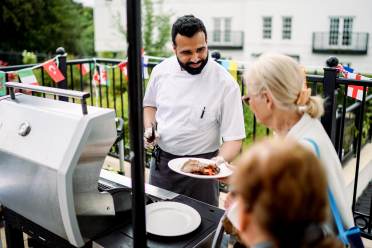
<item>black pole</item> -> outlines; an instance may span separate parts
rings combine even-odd
[[[363,96],[360,107],[358,122],[358,128],[357,147],[357,152],[356,165],[354,181],[353,199],[352,204],[352,210],[355,211],[356,198],[358,182],[359,173],[360,161],[360,155],[362,147],[362,138],[363,128],[364,112],[364,108],[366,101],[366,86],[364,86],[363,89]],[[346,84],[345,87],[347,87]]]
[[[325,111],[324,115],[321,120],[321,121],[335,148],[336,146],[336,107],[337,109],[336,98],[337,93],[336,90],[336,83],[337,69],[333,68],[324,68],[324,79],[323,84],[324,92],[324,96],[326,100],[324,109]]]
[[[4,207],[3,209],[4,213],[5,223],[4,227],[5,231],[6,244],[8,248],[24,248],[23,234],[21,230],[19,228],[13,227],[14,226],[10,223],[8,222],[11,222],[12,215],[8,214],[8,209]],[[13,88],[8,88],[11,89]],[[1,243],[1,239],[0,241]]]
[[[348,89],[348,85],[344,85],[344,94],[343,99],[342,112],[340,125],[339,138],[338,151],[338,155],[341,162],[343,159],[343,146],[344,130],[346,111],[346,101]]]
[[[132,196],[133,230],[133,236],[134,240],[133,247],[138,248],[147,247],[146,237],[145,214],[144,170],[143,126],[142,85],[141,36],[141,0],[127,0],[127,27],[128,55],[128,85],[129,107],[129,116],[130,136],[131,152],[130,156],[131,164],[132,186],[133,193]]]
[[[59,65],[58,64],[59,69],[65,78],[65,79],[59,82],[58,84],[58,88],[66,89],[68,88],[67,83],[67,66],[66,62],[67,58],[65,51],[66,50],[62,47],[60,47],[56,49],[56,54],[61,56],[58,57]],[[59,100],[64,101],[68,101],[68,97],[63,96],[59,96]]]

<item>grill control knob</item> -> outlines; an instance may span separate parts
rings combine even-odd
[[[19,125],[18,134],[21,136],[26,136],[30,133],[31,129],[31,128],[30,124],[26,121],[22,123],[21,123],[20,127]]]

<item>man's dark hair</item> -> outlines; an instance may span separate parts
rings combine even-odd
[[[207,40],[207,34],[206,29],[202,21],[194,16],[192,15],[185,15],[183,16],[178,18],[172,27],[172,41],[174,45],[176,45],[175,40],[177,34],[183,35],[184,36],[191,37],[196,34],[196,33],[201,31],[204,32],[206,40]]]

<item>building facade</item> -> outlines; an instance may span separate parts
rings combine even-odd
[[[223,57],[244,61],[248,64],[261,54],[270,51],[285,53],[297,59],[303,64],[310,67],[323,67],[327,58],[331,56],[337,56],[342,63],[347,64],[359,71],[372,73],[371,43],[368,38],[372,32],[372,16],[369,12],[372,8],[372,1],[366,0],[357,0],[351,5],[349,1],[339,0],[330,0],[326,1],[316,0],[309,1],[303,0],[188,0],[182,1],[176,0],[153,1],[156,13],[166,13],[172,15],[171,22],[181,15],[192,14],[203,20],[208,30],[208,43],[210,50],[218,50]],[[117,29],[116,25],[107,26],[111,17],[119,15],[125,28],[125,0],[95,0],[95,19],[96,35],[96,51],[119,49],[125,50],[124,39],[109,35],[115,33]]]

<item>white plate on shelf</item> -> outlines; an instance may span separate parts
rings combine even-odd
[[[146,205],[146,231],[151,234],[170,237],[184,235],[190,233],[199,227],[201,223],[201,218],[199,213],[193,208],[187,205],[181,203],[168,201],[158,202]]]
[[[225,164],[219,165],[220,171],[218,174],[214,175],[201,175],[184,172],[181,169],[185,162],[192,159],[193,160],[198,160],[203,163],[208,164],[215,164],[215,162],[211,160],[207,159],[188,157],[182,157],[184,158],[180,158],[174,159],[168,162],[168,165],[170,169],[180,174],[185,175],[191,177],[202,179],[214,179],[227,177],[232,175],[233,171],[228,168]]]

